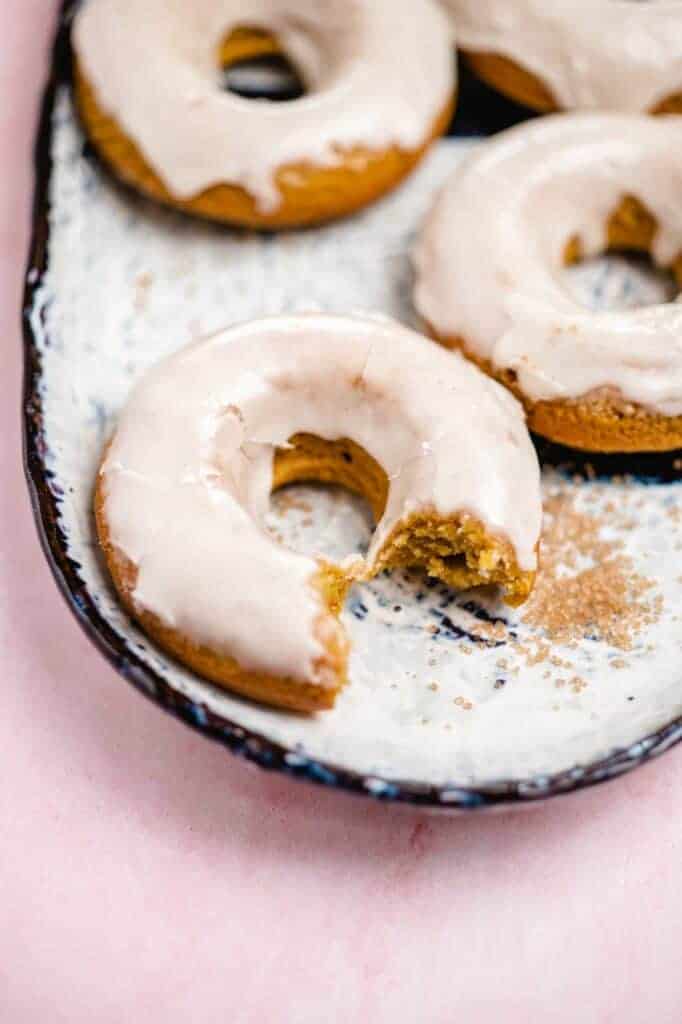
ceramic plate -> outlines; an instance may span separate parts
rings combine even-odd
[[[97,553],[91,511],[93,481],[103,445],[133,384],[146,368],[193,337],[253,316],[303,309],[380,312],[412,324],[410,243],[439,186],[476,139],[445,139],[403,189],[358,217],[324,229],[271,237],[227,231],[159,210],[120,189],[90,155],[74,115],[69,92],[67,30],[62,26],[38,139],[35,223],[24,310],[26,355],[25,426],[27,475],[45,551],[63,593],[86,632],[127,681],[205,735],[265,768],[377,798],[454,809],[520,803],[584,787],[627,770],[676,743],[682,734],[682,675],[678,610],[682,605],[682,491],[677,457],[581,460],[566,451],[540,445],[548,513],[545,567],[534,604],[514,613],[485,592],[458,594],[414,574],[385,575],[352,591],[342,617],[353,644],[349,684],[333,711],[313,718],[275,712],[233,697],[184,670],[149,643],[119,608]],[[372,524],[363,503],[335,490],[296,486],[273,498],[269,524],[289,543],[309,551],[344,554],[366,547]],[[582,266],[572,277],[572,285],[593,307],[657,300],[665,287],[655,275],[613,259]],[[476,119],[469,104],[461,120],[471,132],[491,114]],[[561,609],[574,609],[564,623]]]

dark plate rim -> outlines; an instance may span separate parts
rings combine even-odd
[[[523,805],[591,787],[634,769],[682,740],[682,716],[631,745],[595,762],[555,774],[479,786],[433,785],[369,776],[289,750],[262,735],[221,716],[178,691],[131,650],[101,614],[78,573],[79,567],[67,554],[66,539],[60,523],[59,496],[48,467],[41,393],[42,365],[31,319],[35,296],[47,268],[49,237],[49,189],[51,174],[51,123],[57,89],[69,80],[69,20],[78,0],[64,0],[59,18],[47,84],[42,103],[34,156],[35,181],[32,232],[26,272],[22,314],[24,348],[23,427],[23,459],[32,507],[43,551],[62,595],[87,636],[110,663],[136,689],[191,728],[259,767],[312,783],[387,802],[441,810],[456,811]]]

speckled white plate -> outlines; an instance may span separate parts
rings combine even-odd
[[[25,296],[27,473],[48,558],[66,597],[87,632],[129,681],[202,732],[266,767],[385,799],[456,808],[518,802],[572,790],[622,772],[675,743],[682,734],[682,647],[677,610],[681,605],[682,495],[676,458],[593,459],[598,479],[578,480],[549,466],[545,472],[545,494],[593,522],[597,537],[616,546],[618,559],[630,559],[627,578],[648,581],[632,599],[640,623],[628,631],[626,649],[617,631],[586,630],[581,642],[547,644],[544,628],[482,593],[458,595],[426,580],[397,573],[354,588],[342,617],[353,643],[349,685],[333,711],[312,718],[274,712],[231,696],[184,670],[149,643],[119,608],[97,553],[91,511],[93,481],[102,446],[135,379],[157,359],[204,332],[261,314],[312,308],[343,312],[371,309],[411,323],[409,244],[439,185],[475,140],[444,140],[405,187],[361,216],[332,227],[271,238],[219,230],[151,207],[118,188],[87,153],[65,82],[68,59],[61,40],[40,134],[35,232]],[[273,499],[271,524],[288,542],[312,550],[343,554],[367,544],[372,524],[362,503],[336,490],[296,487]],[[624,263],[609,259],[574,272],[575,285],[592,305],[652,300],[660,295],[660,282]],[[567,545],[567,577],[589,566],[590,554]],[[545,446],[540,453],[551,463],[567,455]],[[612,477],[625,469],[640,475]]]

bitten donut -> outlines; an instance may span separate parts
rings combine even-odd
[[[122,414],[103,459],[96,487],[95,508],[99,538],[115,585],[125,607],[160,646],[209,680],[259,701],[303,711],[330,708],[345,679],[348,641],[337,618],[349,583],[395,566],[419,566],[457,588],[498,583],[512,605],[526,599],[534,581],[541,516],[539,466],[517,401],[464,360],[391,321],[308,314],[268,319],[239,326],[189,346],[152,369],[137,387]],[[378,524],[367,556],[338,565],[296,553],[279,544],[262,525],[271,490],[297,479],[337,482],[368,496]]]
[[[412,169],[433,139],[445,130],[452,115],[456,82],[452,50],[452,33],[446,16],[435,0],[255,0],[246,4],[238,0],[89,0],[76,16],[73,28],[76,98],[81,117],[94,146],[120,179],[155,199],[197,215],[239,225],[267,228],[307,225],[350,213],[391,189]],[[291,58],[308,90],[303,98],[282,102],[253,101],[233,94],[222,88],[223,69],[236,61],[269,52],[283,52]]]
[[[576,302],[562,278],[561,266],[609,247],[648,250],[658,266],[671,268],[682,281],[682,119],[613,114],[559,114],[516,127],[493,138],[464,159],[442,191],[426,221],[414,253],[416,272],[415,304],[434,335],[446,346],[458,349],[514,391],[526,407],[530,429],[552,440],[587,450],[604,451],[670,450],[682,446],[682,304],[669,303],[626,311],[591,312]]]
[[[453,15],[458,41],[477,74],[490,85],[515,100],[542,112],[564,109],[608,109],[637,112],[682,112],[682,4],[679,0],[639,3],[621,0],[441,0]]]

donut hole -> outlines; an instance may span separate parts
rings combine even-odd
[[[269,525],[287,545],[302,553],[321,556],[338,561],[352,554],[365,554],[376,524],[383,514],[388,492],[388,479],[382,467],[361,447],[348,439],[329,442],[312,435],[300,434],[291,438],[287,447],[277,451],[274,463]]]
[[[609,249],[603,254],[582,260],[566,268],[564,274],[570,293],[584,306],[594,311],[629,310],[674,301],[680,290],[673,273],[656,265],[647,253],[637,253],[623,249]]]
[[[371,505],[363,496],[340,485],[310,481],[288,483],[272,493],[266,520],[266,526],[275,539],[300,554],[320,558],[337,566],[350,556],[366,556],[375,526]]]
[[[219,47],[218,62],[222,75],[222,83],[224,90],[246,99],[278,101],[293,101],[307,94],[305,84],[298,70],[282,48],[276,36],[264,29],[245,26],[229,33]]]
[[[383,516],[388,496],[389,482],[384,469],[364,448],[346,437],[332,442],[310,434],[297,434],[291,438],[286,448],[280,449],[276,452],[273,471],[273,493],[288,485],[296,483],[311,483],[337,485],[362,498],[370,505],[374,526]]]
[[[656,219],[635,196],[625,196],[610,216],[607,225],[607,247],[601,254],[585,257],[579,235],[572,236],[566,244],[564,251],[564,279],[571,294],[587,308],[597,311],[634,309],[674,301],[682,288],[682,255],[669,267],[659,266],[652,257],[652,248],[657,230]]]

